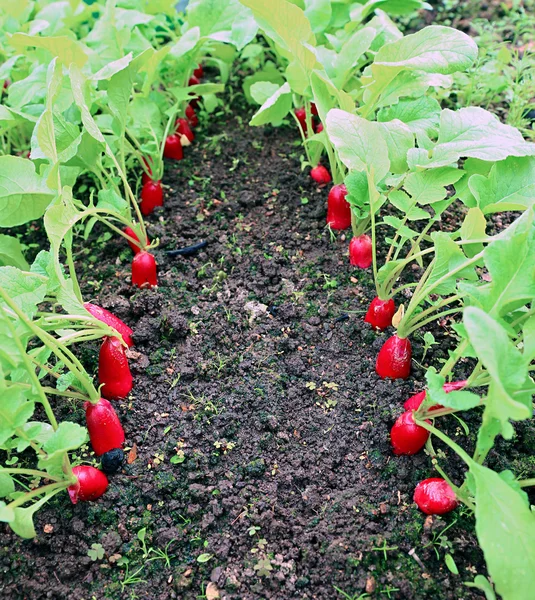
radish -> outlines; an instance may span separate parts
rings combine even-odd
[[[411,366],[412,350],[409,338],[401,338],[397,335],[393,335],[384,343],[378,355],[376,362],[376,372],[381,378],[405,379],[410,375]]]
[[[176,133],[180,135],[184,135],[191,144],[194,141],[195,137],[190,127],[188,120],[184,118],[179,118],[176,122]]]
[[[197,67],[198,68],[195,68],[193,72],[193,76],[197,78],[199,80],[203,77],[204,73],[202,65],[198,64]]]
[[[125,436],[123,428],[115,411],[108,400],[102,398],[95,404],[87,401],[84,406],[86,413],[86,422],[92,447],[98,457],[99,456],[111,450],[121,447],[125,440]]]
[[[321,133],[324,129],[324,127],[322,123],[321,122],[315,126],[315,133],[317,134]]]
[[[344,230],[351,226],[351,208],[346,199],[347,193],[347,188],[343,183],[332,187],[328,196],[327,222],[332,229],[337,230]]]
[[[424,390],[412,396],[407,400],[405,402],[403,406],[408,411],[413,410],[417,410],[426,398],[426,391]],[[466,385],[467,381],[463,380],[444,384],[443,388],[446,393],[463,389]],[[443,408],[443,406],[438,404],[431,407],[427,410],[437,410]]]
[[[452,511],[459,505],[454,492],[450,485],[443,478],[429,478],[418,483],[415,489],[414,496],[414,500],[418,506],[425,514],[432,515],[441,515]]]
[[[310,105],[311,114],[315,116],[318,116],[318,112],[316,104],[313,102],[311,102]]]
[[[99,354],[98,369],[98,375],[99,383],[102,387],[101,392],[104,398],[111,399],[120,399],[126,397],[132,389],[133,385],[133,381],[124,347],[120,340],[116,337],[106,337],[101,346]]]
[[[141,192],[141,201],[140,205],[141,211],[144,216],[150,215],[156,207],[163,206],[163,192],[160,181],[156,181],[148,180],[143,186]]]
[[[122,337],[127,346],[131,347],[134,343],[132,338],[133,330],[119,318],[109,311],[97,305],[90,303],[85,303],[84,306],[91,315],[100,321],[114,328]]]
[[[84,465],[80,466],[75,466],[72,470],[78,481],[67,488],[72,504],[76,504],[78,500],[85,501],[93,501],[101,497],[108,487],[108,480],[105,474],[97,468]]]
[[[385,300],[375,297],[372,301],[365,317],[365,322],[380,330],[384,330],[392,324],[392,319],[395,313],[396,309],[393,299]]]
[[[318,165],[310,170],[310,175],[313,180],[319,184],[328,184],[331,180],[331,176],[328,170],[322,165]]]
[[[429,437],[430,433],[425,429],[414,422],[413,414],[411,411],[407,411],[398,418],[391,430],[390,436],[394,454],[399,455],[410,455],[415,454],[423,448]]]
[[[167,137],[165,142],[164,151],[164,157],[169,158],[176,160],[183,160],[183,151],[179,135],[174,134]]]
[[[199,79],[194,75],[193,75],[189,78],[188,82],[188,86],[198,85],[201,83]]]
[[[366,233],[357,237],[352,237],[349,247],[349,252],[350,264],[353,266],[358,266],[359,268],[366,269],[370,267],[373,261],[372,242],[371,238]]]
[[[199,121],[194,108],[191,104],[188,104],[185,111],[185,115],[188,121],[192,128],[196,128],[198,126],[199,122]]]
[[[305,135],[307,134],[306,112],[304,108],[299,108],[294,110],[294,113],[297,118],[299,122],[299,124],[302,130]]]
[[[125,233],[131,237],[138,241],[139,244],[140,244],[138,235],[136,233],[131,227],[126,227],[124,230]],[[128,239],[127,241],[134,254],[136,254],[141,251],[141,246],[132,242]],[[146,244],[148,245],[149,243],[148,236],[146,239]]]
[[[145,251],[142,251],[136,254],[132,262],[132,285],[142,288],[157,286],[157,266],[153,255]]]

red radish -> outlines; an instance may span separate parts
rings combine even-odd
[[[418,483],[415,489],[414,496],[414,500],[418,506],[425,514],[432,515],[441,515],[452,511],[459,505],[454,492],[450,485],[443,478],[429,478]]]
[[[321,133],[324,129],[324,127],[322,123],[321,122],[315,126],[315,133],[317,134]]]
[[[304,108],[299,108],[294,110],[294,113],[297,118],[299,122],[299,124],[304,134],[306,135],[307,133],[306,112]]]
[[[132,262],[132,285],[142,288],[157,286],[157,266],[153,255],[145,251],[142,251],[136,254]]]
[[[409,338],[401,338],[396,334],[388,339],[383,345],[378,355],[376,362],[376,372],[381,378],[405,379],[410,375],[411,366],[412,350]]]
[[[351,226],[351,208],[346,199],[347,193],[347,187],[343,184],[339,184],[332,187],[328,196],[327,222],[332,229],[337,230],[344,230]]]
[[[196,78],[200,80],[203,77],[204,73],[202,65],[198,64],[196,69],[194,69],[193,74]]]
[[[394,454],[399,455],[410,455],[415,454],[423,448],[430,435],[428,431],[414,422],[413,414],[411,411],[407,411],[398,418],[391,430],[390,436]]]
[[[176,133],[185,136],[189,142],[189,144],[193,142],[195,137],[190,127],[188,120],[184,118],[179,118],[176,122]]]
[[[122,337],[128,347],[132,347],[134,343],[132,338],[133,330],[119,318],[109,311],[97,305],[90,303],[85,303],[84,306],[91,315],[100,321],[114,328]]]
[[[140,206],[142,214],[146,216],[151,214],[156,207],[163,206],[163,192],[160,181],[156,181],[148,180],[143,186],[141,192],[141,201]]]
[[[139,238],[135,231],[130,227],[126,227],[124,230],[125,233],[139,242]],[[127,240],[128,243],[134,254],[136,254],[141,251],[141,249],[140,245],[134,243],[129,240]],[[146,244],[148,245],[149,243],[148,236],[146,239]]]
[[[197,115],[196,115],[194,107],[189,104],[188,105],[185,111],[185,115],[190,124],[192,128],[196,128],[198,126],[199,122]]]
[[[105,492],[108,486],[108,480],[105,474],[97,468],[90,466],[83,465],[72,468],[73,473],[77,478],[77,482],[68,487],[68,492],[73,505],[80,501],[94,501],[101,497]]]
[[[357,237],[352,237],[349,247],[349,252],[350,264],[353,266],[357,266],[360,268],[365,269],[370,267],[373,261],[372,242],[370,235],[364,234]]]
[[[396,310],[393,299],[385,300],[375,297],[372,301],[365,317],[365,322],[370,323],[375,328],[383,330],[390,326],[392,323],[392,319]]]
[[[424,390],[410,397],[403,405],[405,409],[409,411],[413,410],[417,410],[426,398],[426,391]],[[443,388],[446,393],[463,389],[466,385],[467,381],[463,380],[444,384]],[[443,408],[443,406],[438,404],[437,405],[431,406],[428,410],[437,410]]]
[[[179,135],[174,134],[167,137],[165,142],[164,151],[164,157],[169,158],[176,160],[183,160],[183,151]]]
[[[193,75],[189,78],[188,82],[188,86],[198,85],[201,83],[199,79],[194,75]]]
[[[120,399],[126,397],[132,389],[133,380],[124,347],[118,337],[105,337],[101,346],[99,355],[98,374],[99,384],[102,385],[101,392],[103,396],[108,399]]]
[[[313,180],[319,184],[328,184],[331,180],[331,176],[328,170],[323,165],[319,165],[311,169],[310,175]]]
[[[91,444],[97,456],[99,456],[111,450],[121,447],[125,440],[125,436],[123,428],[115,411],[108,400],[102,398],[95,404],[87,401],[84,406],[86,413],[86,422],[89,433]]]
[[[317,107],[314,102],[311,102],[310,105],[310,107],[312,115],[317,116],[318,116],[318,112]]]

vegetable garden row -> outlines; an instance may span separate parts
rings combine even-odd
[[[535,481],[508,471],[497,472],[484,465],[499,438],[514,443],[514,423],[532,418],[535,385],[531,376],[535,354],[535,145],[524,140],[520,132],[482,108],[469,106],[454,110],[440,106],[455,74],[469,70],[477,60],[478,48],[471,37],[447,26],[430,26],[404,36],[393,20],[427,7],[423,1],[373,0],[366,2],[263,0],[192,0],[185,14],[176,13],[172,1],[86,2],[19,2],[0,7],[3,89],[0,108],[0,226],[12,231],[0,236],[0,349],[1,386],[0,413],[0,520],[23,538],[35,537],[34,515],[48,500],[67,493],[73,503],[99,500],[122,465],[129,423],[121,423],[113,404],[127,397],[135,387],[126,350],[134,346],[135,332],[117,316],[82,297],[75,254],[98,230],[122,237],[132,250],[131,285],[140,289],[158,286],[158,268],[153,252],[160,241],[149,238],[150,223],[163,203],[163,170],[177,166],[195,143],[195,134],[217,109],[238,54],[258,66],[243,82],[244,95],[259,106],[249,126],[291,126],[302,143],[302,167],[324,191],[330,232],[351,230],[348,251],[350,265],[373,276],[377,294],[363,318],[375,331],[394,331],[378,352],[375,369],[379,379],[408,379],[411,374],[412,347],[431,324],[451,317],[455,343],[447,359],[426,369],[427,388],[398,402],[405,410],[392,426],[390,437],[393,455],[429,454],[428,475],[414,489],[414,502],[426,515],[443,515],[463,505],[474,514],[476,531],[491,580],[479,575],[472,584],[490,599],[528,600],[535,581],[535,520],[527,493]],[[442,423],[470,412],[481,416],[474,447],[446,434]],[[29,266],[24,254],[32,234],[14,235],[13,228],[37,221],[42,222],[48,241]],[[85,423],[57,420],[58,406],[66,402],[84,403]],[[87,370],[81,357],[85,344],[100,342],[97,374]],[[451,476],[441,447],[457,455],[464,465],[464,480]],[[101,465],[81,463],[78,451],[88,440]],[[447,212],[462,215],[454,230],[442,230],[442,218]],[[496,233],[492,216],[506,212],[509,225]],[[470,375],[459,381],[459,363],[468,360]]]

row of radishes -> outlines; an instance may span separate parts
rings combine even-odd
[[[412,455],[423,449],[430,435],[428,431],[414,422],[413,414],[426,398],[426,392],[422,391],[408,399],[404,405],[406,411],[397,420],[391,430],[391,443],[395,455]],[[381,378],[404,379],[410,375],[412,352],[410,340],[393,335],[385,342],[378,355],[376,362],[376,372]],[[418,483],[414,493],[414,501],[425,514],[445,514],[459,505],[452,487],[443,478],[430,478]],[[327,224],[333,230],[346,230],[352,226],[351,207],[347,200],[347,187],[343,184],[333,185],[328,195],[327,214]],[[394,299],[382,300],[375,296],[367,310],[365,321],[375,328],[382,331],[391,326],[396,310]],[[372,239],[366,234],[351,237],[349,245],[349,259],[351,265],[364,269],[370,268],[373,261]],[[311,168],[310,175],[314,181],[322,185],[329,183],[332,179],[328,170],[322,165]],[[306,113],[305,109],[296,109],[294,112],[305,137],[307,133]],[[463,381],[444,385],[444,390],[448,392],[461,389],[467,383]],[[318,133],[323,130],[323,124],[313,122],[314,132]],[[311,113],[317,117],[316,106],[311,103]],[[428,410],[443,408],[438,405]]]
[[[98,377],[102,398],[95,404],[87,401],[84,406],[88,431],[92,448],[97,456],[101,458],[103,469],[109,473],[115,472],[123,462],[124,456],[122,449],[125,439],[125,433],[118,416],[109,400],[123,399],[132,391],[133,381],[124,344],[129,348],[133,345],[133,330],[119,318],[109,311],[92,303],[84,303],[85,308],[91,315],[115,329],[122,338],[123,342],[117,337],[106,337],[100,347],[98,366]],[[70,486],[68,490],[72,502],[96,500],[102,496],[108,487],[108,479],[104,471],[91,466],[81,465],[73,468],[73,472],[77,479],[77,483]],[[130,239],[128,243],[135,255],[132,262],[131,279],[132,285],[140,288],[157,286],[157,265],[153,255],[140,247],[138,235],[130,226],[123,231]],[[183,145],[190,145],[194,140],[192,129],[198,126],[198,118],[195,112],[196,102],[194,101],[186,107],[186,118],[179,118],[176,122],[175,132],[165,139],[164,157],[175,160],[183,160]],[[143,159],[148,173],[143,171],[140,208],[144,216],[150,215],[156,207],[163,206],[163,191],[160,180],[153,180],[150,175],[151,171],[148,159]],[[203,74],[202,66],[198,65],[189,81],[189,85],[198,85]]]

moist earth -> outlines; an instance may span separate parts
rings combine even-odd
[[[135,291],[129,284],[131,253],[125,242],[97,229],[87,243],[79,237],[77,266],[85,297],[111,310],[135,329],[135,346],[129,353],[135,381],[131,397],[114,403],[127,433],[127,463],[110,480],[109,490],[98,502],[72,505],[64,493],[36,515],[37,538],[23,542],[2,524],[0,551],[0,597],[7,599],[193,599],[261,600],[364,598],[427,600],[484,599],[483,593],[463,585],[486,570],[470,514],[461,508],[443,518],[423,516],[411,499],[417,481],[435,475],[429,456],[393,457],[388,432],[408,396],[423,388],[424,365],[439,365],[455,341],[447,320],[430,329],[438,342],[424,354],[422,336],[414,338],[413,373],[408,381],[383,381],[374,373],[375,357],[389,332],[378,334],[362,321],[366,308],[375,294],[371,272],[351,269],[347,256],[348,233],[332,235],[325,226],[327,187],[318,187],[301,168],[299,143],[294,129],[248,128],[247,121],[222,113],[200,126],[184,161],[167,163],[165,207],[148,219],[151,239],[161,238],[155,253],[160,272],[158,289]],[[529,453],[535,435],[530,423],[519,428],[514,453],[499,466],[518,468]],[[458,421],[444,419],[444,427],[469,448],[480,415],[468,417],[469,436]],[[59,416],[84,423],[82,405],[56,400]],[[442,463],[458,484],[462,479],[461,465],[438,443]],[[208,245],[192,257],[168,257],[165,252],[204,240]],[[95,369],[99,346],[88,344],[80,352],[87,367]],[[445,564],[445,554],[451,554],[460,574],[454,575]],[[458,213],[444,216],[443,228],[459,222]],[[469,364],[461,361],[456,377],[467,376]],[[146,529],[145,548],[137,535]],[[91,462],[87,451],[78,458]]]

